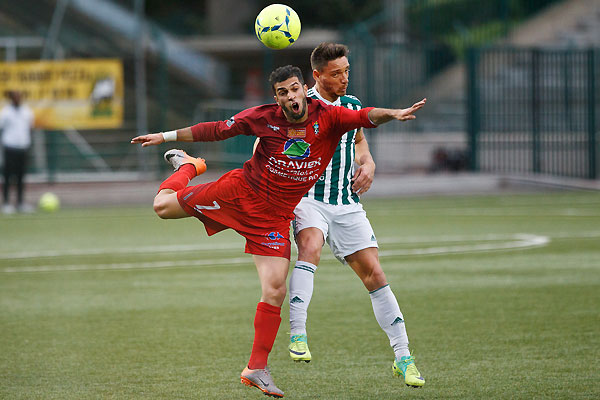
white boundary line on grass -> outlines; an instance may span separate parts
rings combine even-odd
[[[515,240],[506,242],[458,245],[438,247],[434,247],[415,249],[389,250],[379,251],[379,257],[394,256],[421,255],[432,255],[466,253],[488,251],[524,249],[528,248],[544,246],[550,242],[550,238],[546,236],[542,236],[529,234],[516,234],[512,236]]]
[[[378,252],[380,257],[399,256],[431,255],[454,254],[491,251],[524,249],[543,246],[550,242],[550,237],[521,233],[510,235],[484,235],[476,237],[458,236],[447,236],[436,238],[423,238],[418,242],[416,237],[411,240],[404,238],[385,238],[381,243],[421,243],[463,241],[467,240],[476,241],[489,241],[494,240],[501,241],[496,243],[462,244],[411,249],[387,250]],[[194,267],[224,265],[252,264],[251,257],[237,257],[233,258],[202,259],[196,260],[116,263],[96,264],[48,265],[14,267],[7,267],[0,271],[6,273],[39,272],[86,271],[109,270],[122,270],[168,268],[193,266]],[[156,247],[151,253],[178,251],[171,246],[164,246],[165,251],[158,251]],[[323,260],[330,260],[334,259],[333,255],[323,255]],[[103,254],[96,251],[92,254]],[[235,248],[239,247],[238,243]]]
[[[144,269],[167,268],[197,266],[234,265],[241,264],[252,264],[251,258],[245,257],[238,257],[236,258],[210,259],[200,260],[170,261],[145,262],[135,263],[120,263],[98,264],[83,264],[61,265],[46,265],[25,267],[7,268],[3,269],[2,272],[12,273],[19,272],[53,272],[76,271],[116,270],[127,270]]]
[[[114,255],[166,253],[224,250],[229,250],[238,249],[243,245],[243,241],[240,237],[240,243],[191,244],[185,245],[164,245],[128,248],[104,248],[82,249],[53,250],[33,251],[26,251],[0,254],[0,260],[28,259],[79,256]],[[432,243],[464,241],[505,240],[511,240],[515,238],[515,234],[485,234],[474,237],[473,235],[448,235],[436,237],[385,237],[382,239],[378,239],[378,243],[387,243],[391,244],[404,243]]]
[[[595,217],[600,216],[600,212],[594,209],[586,210],[571,208],[562,208],[554,210],[541,210],[533,206],[527,207],[515,207],[509,210],[502,208],[480,208],[472,209],[459,207],[451,208],[431,208],[427,210],[428,215],[459,216],[465,216],[469,217],[474,216],[500,217],[523,216],[545,217],[549,216],[564,217]],[[416,210],[421,210],[414,208],[405,208],[407,209],[386,210],[384,213],[377,210],[370,210],[369,215],[383,216],[394,215],[409,215]]]
[[[0,260],[13,259],[46,258],[72,256],[84,256],[124,254],[142,254],[157,253],[180,252],[216,250],[223,250],[240,249],[240,243],[216,243],[213,244],[168,245],[128,248],[105,248],[83,249],[55,250],[33,251],[27,251],[12,253],[0,254]]]

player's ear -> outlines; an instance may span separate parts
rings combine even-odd
[[[313,69],[312,74],[315,81],[317,81],[317,80],[320,76],[320,74],[318,70],[317,69]]]
[[[304,89],[304,93],[306,97],[307,95],[308,87],[305,83],[303,87]]]

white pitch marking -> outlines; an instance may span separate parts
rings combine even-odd
[[[239,258],[217,259],[189,260],[183,261],[163,261],[151,262],[129,263],[89,264],[57,265],[48,265],[24,267],[8,268],[3,269],[2,272],[7,272],[11,273],[18,272],[50,272],[73,271],[117,270],[149,269],[160,268],[186,267],[189,266],[208,266],[234,264],[253,264],[252,258],[248,257],[247,258],[237,257]]]
[[[456,208],[452,209],[430,209],[426,212],[430,215],[461,216],[483,216],[496,217],[519,216],[548,216],[571,217],[595,217],[600,216],[600,212],[593,210],[584,210],[568,208],[550,211],[548,210],[538,211],[534,208],[528,209],[518,209],[508,210],[499,208],[497,209],[492,208],[484,209],[471,209]],[[397,215],[410,215],[415,209],[402,209],[383,212],[369,211],[369,215],[389,216],[390,214]]]
[[[384,237],[382,240],[378,239],[379,243],[426,243],[437,242],[435,243],[444,242],[471,241],[500,240],[514,240],[517,234],[483,234],[478,236],[470,235],[445,235],[437,237]]]
[[[165,245],[161,246],[138,247],[132,248],[105,248],[83,249],[55,250],[29,251],[10,253],[0,253],[0,260],[19,259],[27,259],[61,257],[76,256],[85,256],[127,254],[152,254],[176,252],[185,252],[225,250],[239,249],[244,243],[241,241],[238,243],[234,242],[214,244]],[[515,238],[514,234],[485,234],[476,236],[470,235],[449,235],[434,237],[386,237],[377,240],[380,243],[392,244],[399,243],[420,243],[464,241],[499,240],[511,240]],[[591,237],[600,236],[600,231],[573,235],[564,233],[550,236],[557,237]]]
[[[384,250],[379,252],[379,257],[410,255],[434,255],[439,254],[462,253],[516,249],[521,249],[544,246],[550,242],[550,238],[543,236],[523,234],[514,235],[515,241],[496,243],[470,244],[466,245],[460,245],[414,249],[390,250]]]
[[[550,242],[550,237],[521,233],[512,235],[485,235],[472,240],[509,240],[508,242],[494,243],[469,244],[438,247],[429,247],[417,249],[383,250],[378,253],[380,257],[396,256],[448,254],[520,249],[543,246]],[[200,266],[252,264],[251,258],[238,257],[226,259],[211,259],[176,261],[165,261],[130,263],[86,264],[29,266],[5,268],[1,271],[7,273],[24,272],[48,272],[71,271],[121,270],[166,268],[196,266]],[[445,241],[452,241],[465,240],[465,236],[447,236]],[[333,255],[327,254],[321,258],[328,261],[334,259]],[[438,242],[445,237],[439,238],[428,238],[427,242],[434,241]]]
[[[61,250],[55,250],[19,252],[13,253],[0,254],[0,260],[5,259],[18,259],[37,258],[92,255],[119,254],[145,254],[156,253],[185,252],[211,250],[224,250],[239,249],[243,242],[238,243],[204,244],[176,245],[169,245],[145,247],[125,248],[107,248],[85,249]]]

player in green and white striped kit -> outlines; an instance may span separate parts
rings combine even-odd
[[[293,225],[298,251],[298,259],[291,275],[289,287],[291,338],[289,348],[291,358],[295,361],[311,361],[311,356],[307,343],[306,324],[308,307],[312,296],[314,276],[320,259],[322,247],[326,240],[334,254],[342,263],[347,263],[359,277],[369,292],[376,320],[387,335],[395,354],[395,359],[392,368],[395,375],[403,376],[406,384],[415,387],[422,387],[425,381],[417,369],[409,351],[404,319],[395,296],[390,288],[378,259],[378,245],[372,228],[359,200],[359,196],[370,188],[376,167],[361,129],[348,132],[343,136],[332,160],[319,180],[296,207]],[[361,103],[356,97],[346,94],[349,74],[348,49],[344,44],[322,43],[311,53],[311,65],[316,85],[307,92],[309,96],[334,105],[357,109],[361,109]],[[359,168],[354,172],[354,160]]]

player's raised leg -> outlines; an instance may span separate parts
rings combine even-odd
[[[413,387],[422,387],[425,381],[414,364],[414,360],[409,351],[409,343],[403,315],[399,307],[397,300],[388,283],[384,273],[379,263],[377,248],[371,247],[359,251],[345,258],[346,260],[362,281],[369,293],[376,319],[382,329],[387,335],[395,355],[395,360],[393,364],[393,373],[397,376],[403,376],[406,384]]]
[[[265,395],[275,397],[283,397],[284,392],[277,388],[267,366],[268,357],[276,337],[281,321],[281,306],[286,296],[286,280],[289,267],[289,262],[288,258],[267,256],[253,255],[259,277],[262,292],[260,301],[257,306],[254,322],[255,334],[252,351],[248,365],[241,373],[241,382],[248,386],[258,387]]]
[[[177,192],[185,188],[190,180],[206,171],[206,165],[204,159],[191,157],[182,150],[173,149],[166,152],[164,156],[165,160],[174,167],[175,172],[160,185],[159,191],[154,200],[154,210],[159,217],[165,219],[172,219],[190,217],[180,205],[177,196]]]

